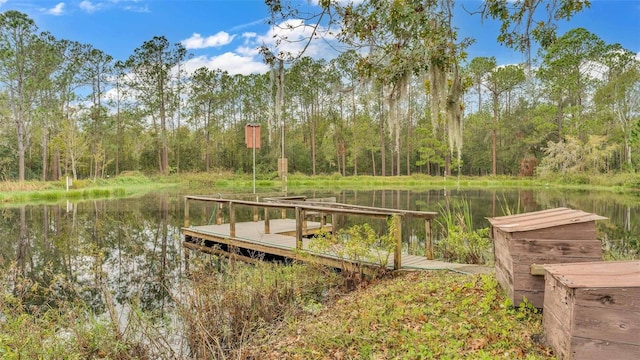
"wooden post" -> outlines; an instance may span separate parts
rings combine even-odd
[[[222,203],[217,203],[216,214],[216,223],[217,225],[221,225],[222,223]]]
[[[282,209],[281,212],[281,219],[286,219],[286,209]]]
[[[231,238],[235,238],[236,234],[235,221],[235,207],[233,202],[229,202],[229,211],[230,231],[230,236]]]
[[[186,196],[185,198],[184,219],[184,227],[188,227],[190,226],[189,209],[189,200]]]
[[[269,212],[269,208],[265,207],[264,214],[264,233],[266,234],[270,234],[270,225]]]
[[[400,215],[393,215],[392,219],[394,226],[394,231],[393,236],[395,241],[394,262],[394,270],[399,270],[401,267],[402,238],[402,220]]]
[[[302,247],[302,240],[303,230],[302,226],[303,220],[303,210],[299,207],[295,207],[296,221],[296,249],[301,251]]]
[[[426,256],[428,260],[433,260],[433,245],[432,238],[431,223],[431,219],[425,219],[425,256]]]
[[[337,218],[335,213],[332,213],[331,216],[331,223],[332,233],[335,237],[337,229],[337,225],[336,218]]]
[[[253,207],[253,222],[257,222],[259,218],[258,215],[258,211],[257,207]]]

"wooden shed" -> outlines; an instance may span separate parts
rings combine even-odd
[[[494,245],[494,255],[497,280],[505,290],[515,306],[519,305],[524,297],[537,308],[542,308],[544,300],[544,271],[536,275],[532,274],[531,265],[538,264],[571,263],[600,261],[602,257],[601,243],[596,236],[595,220],[607,219],[598,215],[567,208],[556,208],[547,210],[508,216],[489,218]]]
[[[554,350],[556,356],[561,359],[614,359],[618,360],[629,359],[640,360],[640,261],[620,261],[616,262],[605,262],[546,265],[543,322],[545,337]]]

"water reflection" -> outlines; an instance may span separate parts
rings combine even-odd
[[[78,203],[47,205],[27,205],[1,208],[0,231],[4,235],[0,247],[0,266],[7,268],[12,265],[16,275],[21,275],[46,288],[51,288],[53,293],[34,295],[30,301],[40,304],[70,298],[83,301],[98,313],[106,312],[104,290],[108,289],[116,305],[123,306],[135,299],[143,310],[152,310],[160,315],[173,307],[171,292],[180,286],[185,266],[180,229],[183,223],[183,199],[181,195],[161,193],[132,199],[86,201]],[[439,212],[446,205],[464,199],[470,204],[476,228],[489,226],[486,217],[564,206],[604,215],[610,220],[598,222],[599,236],[614,245],[632,251],[638,250],[640,199],[636,195],[589,192],[572,192],[549,190],[531,190],[436,189],[423,191],[391,190],[357,191],[321,191],[290,194],[317,197],[335,196],[339,202],[370,206]],[[418,254],[423,247],[424,225],[405,232],[405,250]],[[194,210],[191,218],[207,222],[213,210],[208,208],[198,213]],[[59,276],[64,276],[75,284],[73,290],[59,285]],[[251,218],[252,214],[249,208],[243,217]],[[346,225],[348,220],[338,219]]]
[[[640,211],[640,196],[636,193],[621,193],[549,189],[528,189],[524,190],[512,189],[503,190],[497,189],[433,189],[424,191],[406,190],[342,191],[307,192],[293,195],[305,195],[312,197],[336,196],[339,202],[350,203],[362,205],[438,212],[450,205],[465,200],[469,205],[473,218],[474,228],[480,228],[490,226],[486,218],[560,207],[567,207],[606,216],[609,220],[597,221],[598,237],[603,240],[605,247],[613,247],[624,252],[614,256],[625,256],[636,253],[639,247],[640,229],[638,218]],[[414,244],[415,239],[423,238],[423,233],[409,233],[405,240],[408,252],[419,253],[422,244]],[[434,229],[434,236],[439,237],[438,230]]]
[[[160,194],[133,199],[87,201],[78,203],[47,205],[27,205],[3,208],[0,220],[4,240],[0,246],[0,265],[6,268],[13,264],[14,276],[21,275],[51,292],[45,296],[36,296],[28,301],[38,305],[60,297],[84,302],[99,314],[105,312],[105,301],[102,289],[109,289],[117,305],[126,304],[135,298],[143,310],[163,311],[171,302],[169,291],[181,274],[181,255],[183,250],[181,244],[179,226],[182,220],[179,197]],[[60,287],[61,275],[75,284],[73,291]]]

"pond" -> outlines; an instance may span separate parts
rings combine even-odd
[[[151,193],[137,198],[72,202],[59,204],[7,206],[0,208],[0,231],[3,240],[0,244],[0,265],[6,275],[8,269],[54,291],[35,295],[27,300],[36,305],[62,300],[74,300],[86,303],[95,313],[104,314],[108,310],[104,295],[106,289],[119,311],[126,311],[130,302],[135,299],[141,310],[149,311],[160,318],[171,318],[175,304],[173,298],[184,283],[187,262],[206,255],[193,255],[187,260],[180,230],[184,220],[184,193]],[[445,189],[426,190],[324,191],[292,193],[288,195],[305,195],[310,198],[335,196],[338,202],[370,206],[440,212],[449,205],[465,201],[471,210],[476,228],[488,227],[487,217],[558,207],[567,207],[595,213],[609,218],[597,223],[599,237],[619,254],[638,253],[640,196],[631,194],[615,194],[608,192],[570,192],[551,189],[527,190]],[[60,275],[74,283],[75,291],[67,291],[54,285]],[[223,197],[232,198],[239,196],[226,194]],[[201,219],[210,216],[203,212]],[[433,226],[437,237],[437,226]]]

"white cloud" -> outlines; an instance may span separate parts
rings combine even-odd
[[[50,9],[46,10],[47,13],[51,15],[57,16],[62,15],[64,11],[65,3],[63,2],[61,2],[57,4],[57,5]]]
[[[127,11],[135,12],[140,13],[150,13],[151,11],[147,4],[139,6],[132,5],[124,6],[123,9]]]
[[[8,0],[0,0],[0,6],[4,5]]]
[[[258,47],[254,47],[242,46],[236,49],[235,52],[241,55],[249,57],[253,57],[259,55],[259,52]]]
[[[268,18],[262,18],[264,19],[259,19],[248,23],[237,25],[228,30],[234,32],[242,29],[248,27],[261,24],[265,24]]]
[[[247,40],[252,39],[257,37],[257,33],[255,32],[246,32],[241,35],[241,36]]]
[[[185,47],[187,49],[201,49],[206,48],[223,46],[228,44],[232,42],[236,35],[231,35],[223,31],[221,31],[214,35],[203,38],[200,34],[194,33],[190,38],[180,41]]]
[[[242,56],[238,54],[230,52],[227,52],[218,56],[209,57],[205,56],[199,56],[191,59],[185,62],[184,67],[185,70],[190,73],[201,67],[206,67],[210,69],[218,69],[227,72],[232,75],[239,74],[247,75],[249,74],[264,73],[269,70],[269,66],[265,64],[261,61],[257,61],[255,58],[247,56]]]
[[[98,10],[99,10],[100,6],[99,4],[95,4],[90,1],[86,0],[83,1],[79,3],[79,7],[84,11],[89,12],[87,13],[92,13]]]
[[[314,58],[326,58],[337,52],[333,47],[337,42],[334,35],[329,34],[326,28],[319,27],[314,34],[314,27],[306,25],[302,20],[289,20],[277,26],[273,27],[265,33],[246,32],[239,36],[244,40],[242,46],[237,47],[234,51],[216,55],[203,55],[192,58],[184,63],[184,69],[190,73],[201,67],[226,71],[232,75],[239,74],[244,75],[269,72],[269,65],[265,64],[259,52],[259,46],[267,46],[277,53],[283,52],[298,56],[304,49],[304,55]],[[212,36],[204,37],[195,32],[189,39],[180,41],[187,49],[200,49],[218,47],[231,43],[236,36],[222,31]],[[277,39],[287,39],[282,41],[276,46]],[[307,47],[309,37],[313,38],[311,42]]]
[[[142,13],[150,13],[151,11],[148,5],[149,4],[142,0],[107,0],[111,5],[123,10],[128,11]],[[99,6],[102,7],[109,7],[109,5],[102,1]]]
[[[607,71],[608,71],[608,67],[600,62],[594,61],[584,61],[580,66],[580,71],[585,74],[592,79],[603,80]]]
[[[330,32],[327,28],[320,26],[316,29],[312,26],[305,24],[303,20],[295,19],[291,19],[271,28],[266,34],[257,38],[258,43],[262,44],[272,49],[273,53],[282,53],[297,57],[304,51],[304,56],[308,56],[314,58],[332,58],[331,54],[337,54],[337,51],[331,47],[339,45],[334,34]],[[309,37],[313,40],[309,44]]]

